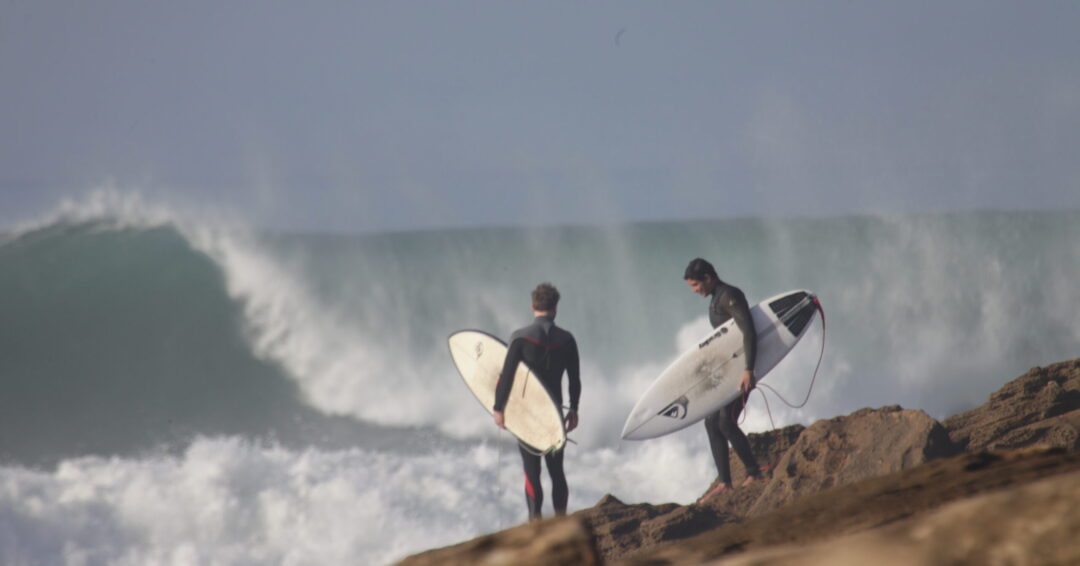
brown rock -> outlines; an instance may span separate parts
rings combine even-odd
[[[766,476],[776,467],[783,456],[796,442],[805,429],[803,425],[791,425],[786,427],[760,433],[751,433],[747,435],[753,453],[759,465]],[[729,461],[731,462],[732,484],[737,487],[745,480],[747,473],[741,461],[729,446]],[[726,511],[743,516],[750,506],[725,507]],[[701,493],[706,493],[716,486],[719,481],[718,476],[707,489]],[[707,453],[704,457],[711,458]]]
[[[673,503],[661,505],[642,504],[626,505],[610,494],[605,496],[593,507],[573,514],[587,522],[595,538],[596,548],[605,561],[614,560],[659,543],[686,538],[702,533],[734,519],[712,509],[679,506]]]
[[[708,563],[714,565],[747,565],[838,566],[872,564],[879,566],[977,564],[1079,564],[1080,558],[1080,472],[1075,472],[951,503],[938,510],[879,529],[805,546],[785,545]]]
[[[757,460],[771,469],[763,480],[721,495],[704,504],[683,507],[672,504],[656,506],[646,504],[625,505],[609,494],[595,508],[579,512],[587,520],[597,539],[597,548],[605,560],[619,559],[668,541],[686,538],[723,525],[733,524],[825,489],[908,468],[955,451],[944,430],[938,423],[921,411],[907,411],[895,406],[875,410],[865,409],[848,416],[819,422],[808,428],[797,425],[765,433],[748,435]],[[741,465],[733,464],[733,483],[738,486],[746,475]]]
[[[806,428],[801,425],[791,425],[786,427],[761,433],[751,433],[747,435],[753,452],[760,466],[769,470],[775,468],[783,456],[796,442]],[[737,485],[746,477],[745,470],[740,466],[733,466],[733,483]],[[731,462],[740,462],[735,454],[731,452]]]
[[[968,450],[1023,448],[1030,446],[1059,447],[1074,451],[1080,450],[1080,359],[1042,367],[1036,367],[1005,385],[991,396],[987,403],[975,409],[948,418],[943,423],[954,443]]]
[[[517,527],[484,536],[456,545],[428,551],[409,557],[398,563],[398,566],[535,566],[559,564],[597,565],[601,563],[593,545],[591,533],[584,522],[574,517],[558,517],[552,519],[528,523]]]
[[[803,425],[792,425],[787,427],[761,433],[751,433],[747,435],[753,452],[762,472],[765,482],[756,482],[744,488],[739,488],[710,500],[706,505],[720,513],[740,519],[748,515],[750,510],[757,501],[769,478],[783,456],[796,442],[805,429]],[[729,448],[729,459],[731,463],[732,481],[733,486],[740,486],[746,478],[747,474],[736,454]],[[707,493],[715,487],[719,481],[719,476],[702,493]]]
[[[797,545],[802,548],[843,536],[866,532],[904,520],[917,518],[951,503],[977,495],[1030,484],[1044,478],[1080,474],[1080,453],[1068,453],[1058,450],[1030,450],[998,453],[982,452],[935,460],[914,468],[826,490],[756,517],[671,544],[660,545],[633,555],[618,564],[644,566],[666,566],[700,564],[746,552],[751,552],[788,545]],[[950,562],[975,564],[994,563],[976,560]],[[861,563],[876,564],[873,559]],[[1024,528],[1040,524],[1036,521]],[[883,565],[894,563],[882,560]],[[775,563],[762,560],[761,564]]]
[[[922,411],[905,410],[896,405],[877,409],[863,409],[850,415],[817,422],[802,432],[795,443],[781,458],[764,490],[746,515],[756,515],[789,503],[803,496],[833,487],[910,468],[933,459],[956,454],[956,449],[942,426]]]
[[[690,537],[722,525],[739,521],[758,498],[764,488],[764,481],[736,491],[707,505],[682,506],[672,503],[660,505],[642,504],[627,505],[610,494],[601,499],[594,507],[574,514],[586,520],[595,536],[597,550],[605,560],[614,560],[661,543]],[[780,429],[747,435],[759,465],[771,468],[795,442],[805,427],[797,424]],[[747,474],[736,458],[732,458],[733,483],[740,484]],[[712,458],[707,453],[702,458]]]
[[[696,506],[627,504],[610,495],[570,518],[526,525],[413,557],[401,564],[596,564],[601,556],[605,563],[664,565],[713,563],[717,560],[736,560],[740,564],[955,564],[959,563],[1080,564],[1080,544],[1071,541],[1080,530],[1078,514],[1071,512],[1080,502],[1080,359],[1031,370],[1003,387],[983,406],[938,423],[924,413],[894,406],[861,410],[847,416],[748,436],[760,464],[771,467],[765,479]],[[733,481],[738,486],[746,474],[737,458],[732,458]]]
[[[643,538],[651,543],[659,543],[688,538],[735,520],[733,516],[721,514],[711,508],[691,505],[678,507],[667,514],[644,521],[641,526],[641,531]]]

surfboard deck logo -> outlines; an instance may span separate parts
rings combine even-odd
[[[671,418],[680,420],[685,418],[687,414],[687,406],[689,402],[686,396],[682,396],[659,413],[660,415]]]

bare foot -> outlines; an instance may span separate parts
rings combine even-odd
[[[742,487],[746,487],[746,486],[751,484],[765,476],[765,474],[773,467],[769,466],[762,466],[757,469],[757,475],[747,475],[745,480],[743,480]]]
[[[732,490],[731,484],[720,483],[719,484],[700,498],[696,503],[704,503],[713,498],[725,492]]]

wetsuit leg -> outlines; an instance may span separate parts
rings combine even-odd
[[[560,450],[546,455],[545,459],[552,482],[552,496],[554,509],[556,515],[565,515],[568,501],[568,487],[563,467],[564,450]]]
[[[760,470],[752,451],[748,439],[738,425],[738,418],[744,407],[744,401],[741,396],[719,412],[725,418],[718,419],[717,423],[720,433],[727,439],[746,468],[747,476],[760,477]],[[728,474],[730,479],[730,470]]]
[[[530,452],[519,444],[519,450],[521,454],[524,467],[525,481],[525,494],[528,510],[530,520],[536,520],[541,518],[541,508],[543,501],[543,494],[541,482],[541,457]]]
[[[727,418],[727,410],[721,409],[705,417],[704,422],[708,437],[713,458],[717,469],[717,473],[721,481],[726,484],[731,484],[731,475],[729,462],[728,441],[722,430],[720,422]]]

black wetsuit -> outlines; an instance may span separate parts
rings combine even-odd
[[[556,326],[551,317],[537,317],[532,325],[517,330],[512,335],[507,354],[496,390],[495,411],[504,410],[513,386],[514,376],[519,363],[523,361],[541,381],[561,409],[562,403],[562,376],[565,370],[569,378],[570,409],[576,413],[580,396],[579,358],[576,342],[572,334]],[[543,494],[540,480],[541,458],[524,446],[519,445],[525,471],[525,493],[530,519],[540,519]],[[568,500],[568,488],[563,468],[563,453],[561,449],[544,456],[552,482],[553,503],[556,514],[565,514]]]
[[[731,477],[728,447],[729,442],[744,464],[748,475],[756,477],[760,475],[760,470],[746,436],[738,426],[738,417],[744,407],[745,395],[740,395],[736,400],[704,419],[712,453],[721,481],[731,485]],[[753,371],[756,358],[757,339],[749,304],[741,290],[717,279],[709,309],[710,324],[715,328],[734,318],[744,338],[744,349],[745,369]]]

